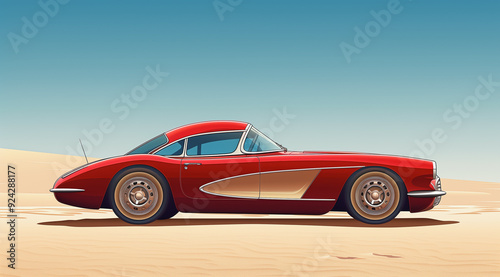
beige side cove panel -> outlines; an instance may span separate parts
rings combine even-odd
[[[260,198],[277,198],[296,199],[300,199],[321,170],[318,169],[313,170],[305,170],[262,173],[261,176]]]
[[[243,197],[259,198],[259,174],[258,174],[231,178],[227,179],[224,179],[210,183],[201,187],[202,191],[222,196]]]

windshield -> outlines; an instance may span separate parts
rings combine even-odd
[[[283,150],[279,145],[263,134],[256,129],[252,127],[244,141],[243,149],[247,152],[254,152],[275,151]]]
[[[126,154],[126,155],[133,154],[148,154],[148,153],[166,143],[167,143],[168,140],[165,134],[161,134],[144,143],[135,148]]]

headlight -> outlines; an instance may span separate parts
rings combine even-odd
[[[436,179],[437,177],[437,164],[434,160],[433,162],[433,179]]]

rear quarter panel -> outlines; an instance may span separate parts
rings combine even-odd
[[[332,167],[332,169],[322,169],[302,198],[313,199],[339,199],[343,188],[350,176],[360,169],[368,167],[382,167],[391,170],[401,178],[405,185],[407,192],[419,190],[435,190],[431,185],[433,168],[432,161],[404,157],[372,154],[355,154],[349,153],[329,154],[325,152],[321,153],[310,153],[293,152],[289,153],[282,153],[262,155],[259,158],[261,162],[261,171],[268,171],[307,168],[328,168]],[[409,203],[408,207],[411,212],[423,211],[432,207],[433,198],[408,198]]]

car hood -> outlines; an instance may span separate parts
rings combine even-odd
[[[400,161],[408,161],[413,165],[415,161],[426,162],[434,162],[431,160],[427,159],[410,157],[406,156],[386,154],[370,153],[357,152],[337,151],[289,151],[288,154],[291,155],[331,155],[329,156],[341,155],[345,157],[350,156],[353,158],[349,160],[363,160],[367,158],[386,159],[384,158],[394,159],[394,158]]]

